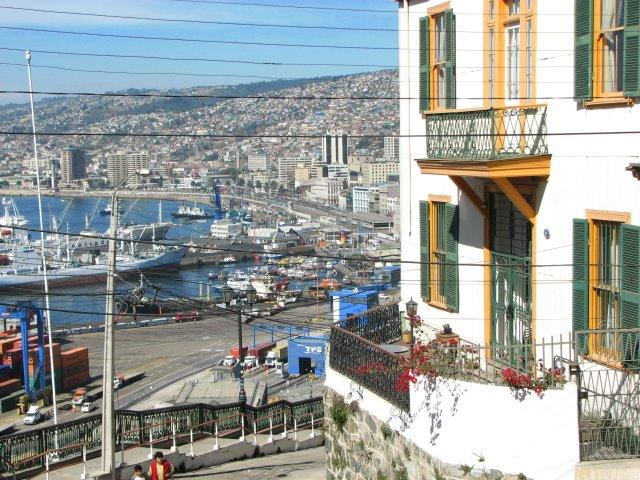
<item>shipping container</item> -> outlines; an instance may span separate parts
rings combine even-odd
[[[0,354],[4,354],[8,351],[13,349],[16,348],[14,344],[19,340],[18,337],[14,337],[8,339],[0,340]]]
[[[327,341],[327,337],[296,337],[288,341],[288,370],[290,375],[301,375],[311,373],[320,376],[324,375],[325,371],[325,352]]]
[[[17,379],[11,379],[0,382],[0,397],[6,396],[22,388],[22,384],[21,380]]]
[[[238,346],[234,346],[229,352],[230,355],[236,358],[239,358],[239,350]],[[244,356],[246,356],[248,351],[248,346],[243,346],[242,348]]]
[[[0,365],[0,381],[2,381],[7,380],[11,378],[12,372],[11,366],[7,365]]]
[[[277,345],[273,342],[265,342],[254,347],[249,350],[249,355],[253,355],[257,358],[259,363],[263,363],[266,356],[269,351],[273,349]]]

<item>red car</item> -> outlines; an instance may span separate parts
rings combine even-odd
[[[187,322],[192,321],[198,321],[202,319],[202,317],[199,312],[194,310],[189,312],[180,312],[176,314],[172,319],[177,323]]]

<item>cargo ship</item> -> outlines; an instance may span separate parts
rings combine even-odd
[[[92,263],[79,264],[72,262],[61,262],[53,260],[47,262],[47,274],[50,287],[63,287],[101,282],[106,278],[108,257],[104,252],[92,258]],[[41,289],[43,283],[41,258],[40,253],[31,248],[27,247],[12,254],[12,263],[8,266],[0,267],[0,290],[4,290],[20,288],[29,289]],[[116,270],[119,276],[136,275],[141,271],[153,270],[178,265],[186,252],[185,247],[158,247],[147,251],[134,254],[118,254],[116,260]]]

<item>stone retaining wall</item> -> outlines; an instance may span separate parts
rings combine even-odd
[[[417,447],[398,432],[393,430],[385,423],[359,408],[356,402],[346,404],[341,396],[327,388],[324,398],[325,408],[325,447],[327,454],[327,480],[465,480],[469,479],[488,480],[527,480],[524,474],[507,475],[495,470],[482,468],[483,458],[479,458],[477,463],[471,466],[445,464]],[[345,419],[344,425],[340,429],[340,418]]]

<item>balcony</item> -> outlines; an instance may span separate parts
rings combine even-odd
[[[461,110],[426,113],[427,153],[428,160],[453,160],[476,161],[513,160],[531,157],[539,157],[548,155],[546,117],[547,109],[546,105],[531,105],[483,109],[479,110]]]

